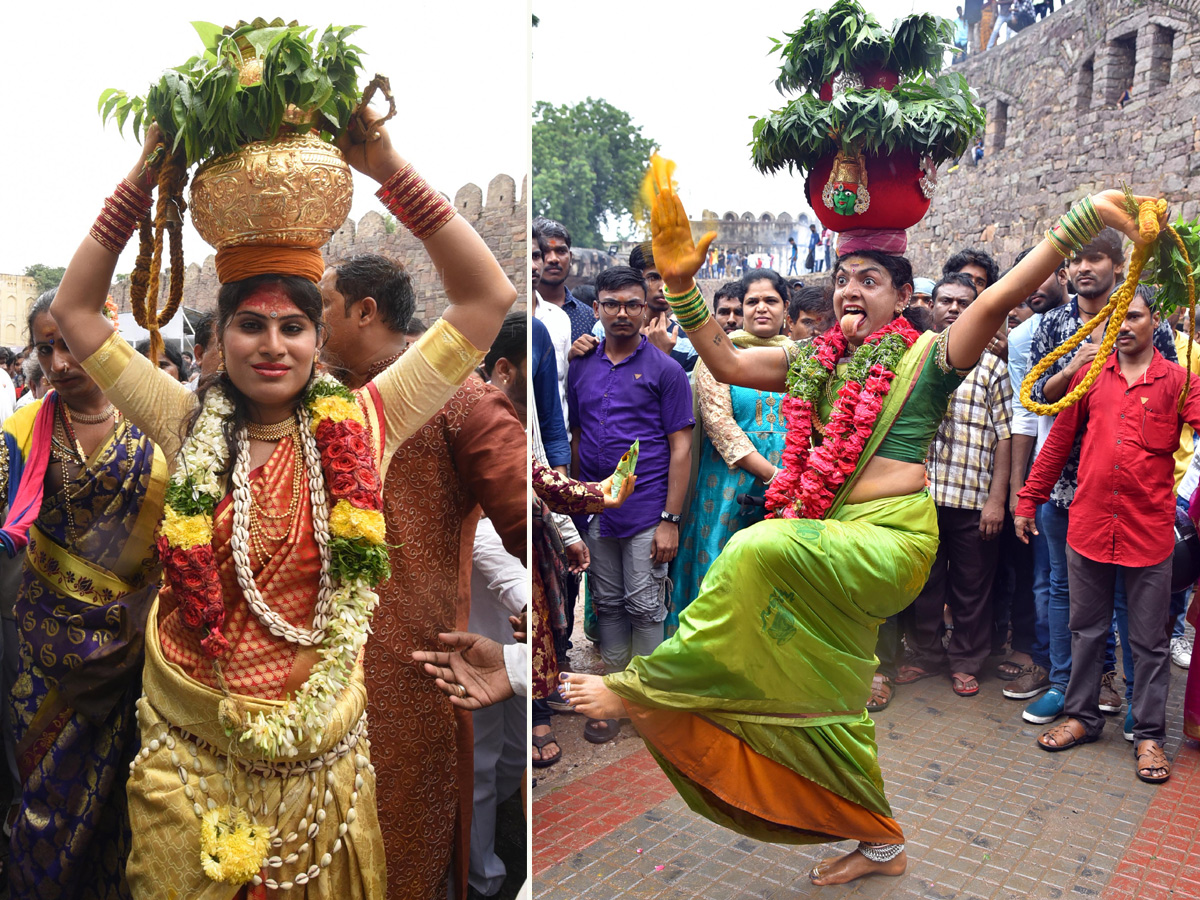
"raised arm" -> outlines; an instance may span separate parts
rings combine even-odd
[[[788,364],[786,351],[780,348],[735,348],[717,322],[710,317],[697,328],[690,327],[691,321],[676,312],[695,349],[717,381],[780,393],[784,390]],[[651,222],[654,260],[670,295],[681,296],[693,291],[700,305],[705,306],[693,279],[703,264],[708,247],[717,235],[714,231],[704,235],[698,245],[694,242],[689,221],[680,198],[668,187],[664,187],[654,200]]]
[[[68,266],[49,310],[75,358],[82,361],[91,356],[112,334],[112,324],[104,315],[103,310],[121,250],[136,228],[135,214],[139,219],[150,209],[154,175],[145,164],[153,148],[163,139],[156,124],[149,128],[138,160],[112,197],[108,200],[96,223],[77,249]]]
[[[516,290],[477,231],[424,182],[394,148],[383,125],[367,125],[365,132],[379,136],[365,143],[352,143],[349,128],[338,142],[349,164],[383,185],[379,195],[423,243],[443,282],[450,305],[443,314],[444,319],[455,326],[476,348],[486,349],[490,346],[517,297]],[[421,216],[415,221],[406,217],[405,212],[413,212],[418,204]]]
[[[1010,312],[1028,297],[1060,264],[1063,254],[1045,237],[1030,253],[993,285],[983,291],[954,324],[948,336],[947,359],[955,368],[966,369],[974,365]],[[1109,190],[1090,198],[1102,225],[1118,229],[1138,244],[1145,243],[1140,236],[1136,220],[1124,211],[1124,195],[1122,191]],[[1139,203],[1155,198],[1137,197]],[[1159,219],[1165,222],[1165,212]]]

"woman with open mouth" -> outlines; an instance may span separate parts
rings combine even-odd
[[[679,631],[648,656],[635,658],[625,671],[603,677],[565,674],[563,694],[582,714],[599,718],[629,716],[691,809],[720,824],[764,842],[807,843],[858,840],[855,851],[817,865],[809,875],[816,885],[844,883],[869,874],[899,875],[907,869],[902,832],[887,803],[871,722],[864,708],[870,692],[878,625],[913,601],[927,579],[939,542],[934,504],[925,486],[925,456],[951,395],[1005,320],[1058,266],[1073,245],[1110,224],[1142,244],[1119,190],[1082,200],[1066,217],[1073,234],[1064,242],[1062,224],[1000,280],[985,290],[945,332],[920,335],[895,311],[906,307],[913,288],[912,268],[891,232],[844,234],[833,270],[834,309],[840,325],[805,346],[735,349],[706,307],[693,280],[714,233],[695,244],[683,205],[669,183],[654,198],[652,221],[654,255],[676,314],[712,375],[720,382],[788,394],[783,404],[788,430],[782,465],[765,496],[770,518],[736,533],[707,573],[699,595],[680,616]]]

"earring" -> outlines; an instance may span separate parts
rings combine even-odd
[[[218,349],[219,355],[219,361],[216,370],[217,374],[225,373],[226,369],[223,345],[219,345]]]

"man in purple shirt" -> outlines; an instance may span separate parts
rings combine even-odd
[[[600,650],[606,673],[624,670],[633,655],[648,655],[661,642],[666,611],[666,569],[678,550],[680,518],[689,475],[693,419],[690,387],[684,370],[640,333],[647,310],[647,286],[640,272],[630,267],[612,267],[597,276],[594,310],[606,333],[595,352],[571,361],[568,382],[568,403],[576,478],[598,482],[613,472],[619,460],[635,440],[640,442],[636,468],[637,490],[623,506],[593,517],[585,537],[591,556],[589,578],[596,615]],[[618,720],[588,720],[584,736],[594,744],[612,740],[619,732]]]

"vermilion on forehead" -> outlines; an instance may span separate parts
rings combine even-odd
[[[294,303],[277,284],[260,288],[242,302],[236,312],[253,312],[277,318],[295,315],[305,316],[304,312]]]

